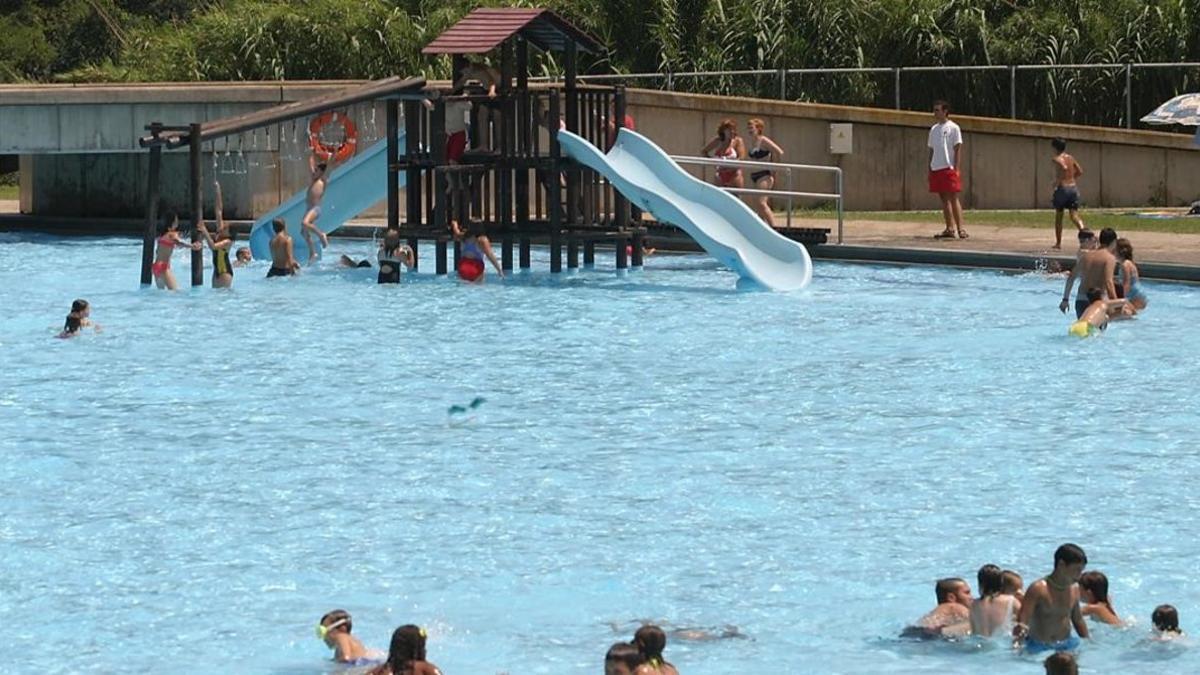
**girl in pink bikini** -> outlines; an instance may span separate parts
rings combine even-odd
[[[177,290],[177,283],[170,264],[173,251],[176,246],[183,246],[195,251],[200,250],[201,242],[190,244],[184,241],[178,231],[178,216],[173,213],[163,232],[157,239],[157,245],[156,256],[151,269],[156,285],[160,289]]]
[[[724,119],[718,127],[717,136],[709,141],[701,151],[703,156],[731,160],[743,160],[746,156],[746,149],[743,141],[737,134],[737,125],[732,119]],[[735,188],[744,188],[744,180],[741,169],[733,167],[717,169],[715,183],[718,187]]]

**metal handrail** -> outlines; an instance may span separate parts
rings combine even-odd
[[[787,177],[787,190],[765,190],[754,188],[722,188],[729,192],[740,194],[750,194],[787,197],[786,228],[790,230],[794,198],[834,199],[836,203],[837,223],[837,243],[842,244],[844,240],[843,170],[839,167],[823,165],[793,164],[747,160],[739,160],[677,155],[670,155],[671,159],[678,164],[709,166],[716,168],[769,168],[775,170],[783,170]],[[801,192],[793,190],[792,170],[834,173],[836,193]]]

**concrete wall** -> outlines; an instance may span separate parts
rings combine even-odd
[[[140,216],[144,210],[147,158],[136,142],[150,121],[174,124],[205,121],[329,93],[357,83],[350,82],[208,83],[201,84],[0,86],[0,152],[21,154],[21,209],[24,213],[77,216]],[[923,113],[638,90],[629,90],[629,104],[638,128],[673,154],[696,155],[724,117],[734,117],[740,130],[748,117],[763,117],[771,137],[785,149],[785,162],[840,166],[844,171],[847,208],[859,210],[935,209],[939,201],[926,190],[926,137],[931,115]],[[1086,206],[1183,205],[1200,197],[1200,154],[1183,135],[956,116],[964,131],[963,200],[968,208],[1047,208],[1053,179],[1048,138],[1062,135],[1086,170],[1079,186]],[[249,218],[261,215],[307,184],[307,166],[291,141],[291,126],[273,129],[269,146],[263,133],[256,138],[260,149],[273,151],[275,167],[263,156],[248,175],[216,174],[224,189],[228,217]],[[187,156],[179,150],[164,154],[164,207],[183,211]],[[853,154],[829,154],[829,123],[846,121],[854,125]],[[373,108],[376,137],[383,132],[383,107],[364,104],[350,110],[360,129],[360,148],[365,147]],[[830,175],[794,174],[795,190],[828,192],[835,186]],[[249,162],[255,137],[244,134],[240,142]],[[786,189],[787,174],[781,174],[776,187]],[[711,179],[712,170],[695,169],[696,174]],[[368,215],[383,215],[381,202]],[[303,151],[304,129],[295,134]],[[211,170],[210,156],[205,157],[206,172]]]

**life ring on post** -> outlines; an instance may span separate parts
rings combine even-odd
[[[313,118],[309,124],[309,141],[311,149],[318,158],[324,160],[334,159],[338,163],[345,161],[354,155],[356,147],[356,127],[352,120],[344,114],[332,111],[327,111]],[[321,130],[330,124],[341,124],[344,134],[344,141],[339,144],[332,144],[324,142],[321,137]]]

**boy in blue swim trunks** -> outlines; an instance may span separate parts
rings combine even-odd
[[[1017,623],[1013,629],[1014,646],[1022,646],[1027,653],[1037,653],[1047,651],[1071,651],[1079,647],[1080,638],[1089,638],[1088,628],[1084,620],[1080,605],[1080,593],[1077,583],[1087,563],[1087,556],[1081,548],[1073,544],[1064,544],[1057,549],[1054,556],[1054,571],[1048,576],[1033,583],[1026,592]],[[1079,636],[1072,635],[1072,625]]]

